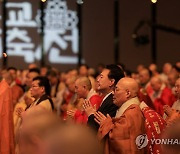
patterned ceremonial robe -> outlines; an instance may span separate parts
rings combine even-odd
[[[142,134],[145,134],[145,120],[139,106],[140,103],[137,97],[131,99],[127,101],[121,106],[117,112],[116,117],[116,118],[108,118],[102,122],[99,129],[98,134],[99,139],[103,139],[105,136],[105,154],[141,154],[145,153],[146,148],[138,149],[136,143],[136,141],[135,143],[137,137]]]
[[[9,85],[7,84],[5,80],[2,80],[0,83],[0,154],[14,154],[14,145],[13,120],[13,111],[12,96],[12,92]]]
[[[166,127],[166,123],[164,119],[155,111],[149,107],[143,102],[140,105],[140,107],[142,110],[144,116],[146,120],[145,119],[145,124],[146,134],[149,141],[148,142],[147,149],[147,153],[154,154],[160,154],[162,153],[161,149],[161,145],[159,144],[154,144],[154,143],[150,141],[152,141],[156,139],[160,139],[161,138],[161,134],[165,128]]]

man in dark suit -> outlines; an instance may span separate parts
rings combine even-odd
[[[104,97],[98,110],[97,111],[99,111],[105,115],[109,114],[112,117],[114,117],[118,108],[114,103],[113,105],[113,97],[112,92],[115,87],[115,86],[119,80],[120,79],[124,77],[124,71],[118,66],[113,64],[111,65],[107,65],[106,67],[98,77],[97,80],[97,89],[102,93]],[[85,111],[88,117],[88,125],[95,129],[96,130],[98,130],[99,126],[95,121],[94,118],[94,112],[95,114],[96,110],[88,101],[85,101],[83,105]]]

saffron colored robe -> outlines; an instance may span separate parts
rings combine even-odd
[[[141,111],[140,107],[136,104],[131,104],[120,117],[111,119],[109,117],[105,120],[104,120],[100,126],[98,133],[98,138],[101,139],[106,138],[105,141],[105,154],[144,154],[146,150],[146,148],[140,149],[138,149],[136,144],[135,142],[137,137],[142,134],[145,134],[145,120]]]
[[[10,87],[5,80],[2,80],[0,83],[0,154],[14,154],[14,140],[13,123],[13,109],[12,96],[12,92],[10,88]]]

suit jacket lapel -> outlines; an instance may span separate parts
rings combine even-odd
[[[102,103],[102,104],[99,109],[100,110],[102,110],[105,106],[106,108],[106,106],[110,101],[111,103],[113,99],[113,95],[111,93]]]

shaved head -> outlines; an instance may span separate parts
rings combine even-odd
[[[138,93],[139,89],[138,83],[132,78],[125,77],[125,78],[120,79],[120,80],[117,84],[115,89],[113,98],[114,104],[115,104],[120,107],[121,105],[130,99],[136,97]]]
[[[162,81],[160,77],[158,76],[154,76],[156,77],[152,77],[151,80],[152,81],[159,83],[162,83]]]
[[[163,82],[162,81],[160,77],[159,76],[156,76],[152,77],[150,82],[152,87],[154,91],[159,91]]]
[[[92,87],[91,83],[88,77],[79,77],[76,81],[76,83],[82,86],[86,86],[89,91]]]
[[[124,77],[126,78],[122,78],[118,83],[117,86],[121,86],[125,89],[128,89],[131,93],[132,97],[137,96],[137,95],[139,88],[138,83],[132,78]]]
[[[75,91],[77,94],[79,98],[86,98],[88,94],[92,87],[91,83],[88,77],[80,77],[76,80],[75,85]]]

